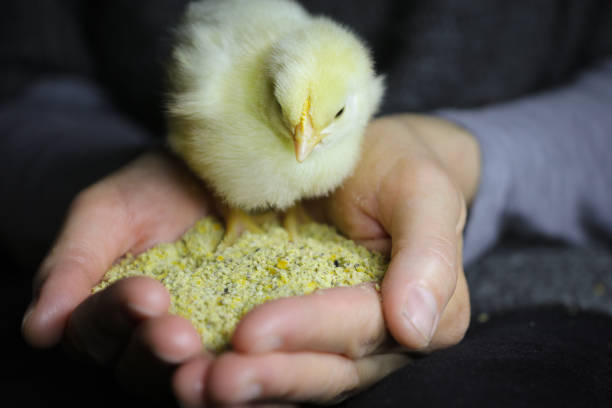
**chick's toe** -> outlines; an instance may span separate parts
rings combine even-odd
[[[283,224],[289,235],[289,241],[295,241],[298,235],[298,229],[300,225],[306,224],[312,222],[311,218],[301,204],[296,204],[296,205],[288,209],[284,215]]]
[[[258,223],[256,218],[238,209],[230,209],[224,214],[226,226],[226,229],[224,237],[220,244],[223,246],[230,246],[234,244],[237,239],[241,236],[244,231],[248,231],[254,233],[261,233],[263,232]]]

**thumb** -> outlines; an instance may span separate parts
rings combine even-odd
[[[458,277],[461,273],[461,231],[464,223],[465,205],[462,197],[452,184],[441,172],[434,168],[417,172],[420,176],[402,184],[406,187],[394,187],[395,199],[387,201],[391,204],[381,210],[383,221],[392,238],[392,255],[390,264],[382,285],[383,310],[389,331],[399,343],[411,349],[423,349],[429,346],[444,315],[448,312],[446,309],[457,288]]]

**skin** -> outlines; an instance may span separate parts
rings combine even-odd
[[[168,314],[169,296],[162,284],[147,278],[127,278],[92,296],[89,292],[111,264],[128,251],[138,253],[158,243],[175,240],[199,218],[214,211],[216,202],[197,180],[177,160],[162,154],[147,154],[82,192],[74,201],[60,235],[34,280],[34,300],[25,315],[22,329],[24,337],[34,347],[49,347],[61,342],[81,356],[114,368],[120,382],[131,389],[149,393],[167,383],[183,406],[201,406],[208,402],[245,405],[262,401],[335,401],[375,382],[410,361],[407,351],[427,352],[459,343],[469,324],[469,296],[462,265],[462,237],[467,207],[477,188],[480,168],[478,144],[469,133],[447,122],[426,116],[400,115],[374,121],[367,130],[362,159],[355,172],[331,197],[306,204],[314,216],[334,223],[349,236],[373,249],[391,252],[391,264],[379,292],[373,285],[325,290],[306,296],[271,301],[251,311],[240,323],[233,337],[234,351],[215,357],[202,350],[197,331],[184,319]]]

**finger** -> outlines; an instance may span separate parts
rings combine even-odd
[[[319,208],[323,207],[326,215],[326,221],[333,224],[348,237],[372,250],[388,254],[390,247],[390,236],[378,220],[378,206],[374,194],[370,194],[375,189],[369,183],[370,179],[359,174],[355,174],[341,185],[333,194],[331,198],[318,202]]]
[[[170,305],[170,298],[168,293],[161,283],[149,278],[135,277],[118,281],[106,289],[91,296],[78,306],[70,316],[66,330],[65,341],[69,347],[78,353],[86,356],[99,363],[106,364],[113,362],[125,346],[135,328],[145,319],[165,315]]]
[[[354,361],[348,358],[333,354],[317,353],[273,353],[258,355],[242,355],[234,353],[227,353],[219,358],[210,369],[207,384],[208,395],[216,402],[223,404],[236,404],[254,401],[278,400],[328,402],[337,401],[349,393],[372,384],[407,363],[410,358],[401,354],[374,355]]]
[[[377,219],[376,210],[371,208],[371,197],[359,194],[354,191],[372,191],[373,189],[361,180],[357,173],[349,179],[329,197],[322,199],[308,201],[303,204],[311,218],[318,222],[332,224],[338,228],[342,233],[357,243],[373,251],[385,254],[390,253],[391,245],[391,238]]]
[[[266,303],[249,312],[238,325],[232,339],[234,350],[250,353],[259,353],[273,351],[317,351],[341,354],[353,358],[362,357],[380,348],[388,339],[382,312],[380,297],[373,284],[367,284],[354,287],[329,289],[304,296],[280,299]]]
[[[441,317],[449,301],[455,292],[461,260],[459,256],[462,210],[465,206],[461,195],[440,169],[426,163],[417,163],[411,166],[401,163],[395,170],[403,182],[400,186],[388,183],[381,185],[381,196],[385,196],[385,204],[380,203],[381,220],[392,236],[392,255],[390,264],[382,285],[383,309],[388,328],[396,340],[401,344],[412,349],[422,349],[428,346],[436,332]]]
[[[108,196],[95,202],[86,198],[76,202],[73,206],[70,215],[56,244],[38,272],[34,283],[35,298],[26,315],[22,329],[26,340],[35,346],[44,347],[56,344],[61,337],[69,313],[90,294],[91,290],[114,260],[129,249],[128,237],[132,227],[124,205],[115,198]]]
[[[166,159],[152,155],[146,155],[118,173],[80,194],[71,207],[67,220],[52,250],[43,263],[35,278],[34,287],[34,299],[25,314],[22,329],[25,339],[34,346],[47,347],[56,344],[60,339],[69,313],[90,294],[91,289],[115,260],[129,251],[137,252],[157,243],[176,238],[206,210],[206,198],[196,191],[196,183],[181,173]]]
[[[127,389],[142,393],[146,393],[156,389],[166,392],[170,391],[172,373],[176,366],[193,358],[202,352],[202,344],[198,333],[188,320],[178,316],[166,315],[147,320],[140,325],[134,333],[118,362],[115,371],[118,381]]]
[[[187,362],[179,366],[173,374],[171,384],[173,392],[179,402],[181,407],[201,407],[205,406],[206,402],[205,384],[209,369],[213,360],[211,356],[207,355],[201,355],[193,358]]]

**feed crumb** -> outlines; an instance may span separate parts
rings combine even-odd
[[[299,235],[294,241],[290,241],[286,230],[275,223],[270,222],[263,225],[264,234],[245,233],[231,246],[219,245],[225,231],[219,221],[212,217],[206,217],[198,222],[176,242],[159,245],[137,256],[129,254],[107,272],[101,282],[94,288],[94,292],[101,290],[120,279],[133,276],[148,276],[160,281],[168,290],[171,296],[170,312],[188,318],[197,329],[206,348],[218,352],[228,349],[230,338],[239,320],[254,307],[272,299],[307,294],[316,290],[381,280],[388,265],[388,259],[381,254],[372,252],[343,237],[332,227],[322,224],[312,223],[300,226]]]
[[[477,315],[477,321],[482,324],[483,324],[489,321],[490,317],[488,313],[484,312],[482,312]]]

